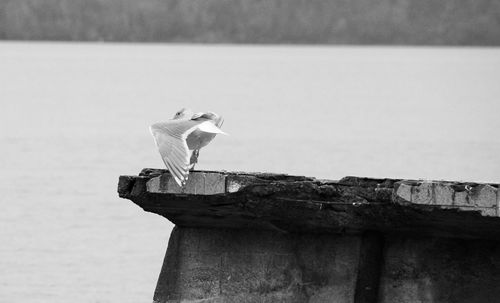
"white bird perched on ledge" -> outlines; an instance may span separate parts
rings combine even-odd
[[[197,161],[200,149],[205,146],[218,134],[226,134],[220,128],[223,123],[223,118],[212,112],[200,113],[194,113],[189,109],[183,108],[175,114],[174,118],[166,122],[156,123],[150,126],[150,131],[154,139],[164,163],[179,186],[184,186],[188,178],[189,170],[193,169]]]

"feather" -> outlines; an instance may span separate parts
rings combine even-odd
[[[153,137],[163,161],[176,182],[179,186],[183,186],[188,179],[189,171],[194,165],[191,161],[194,150],[198,150],[206,145],[214,138],[216,134],[227,134],[220,129],[223,122],[223,118],[211,112],[205,113],[199,113],[193,114],[189,109],[184,109],[175,114],[175,118],[166,122],[156,123],[150,126],[150,131]]]

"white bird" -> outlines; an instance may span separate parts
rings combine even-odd
[[[154,139],[164,163],[179,186],[184,186],[188,178],[189,170],[194,168],[198,158],[200,149],[205,146],[218,134],[226,134],[220,128],[223,123],[223,118],[212,112],[200,113],[194,113],[189,109],[183,108],[175,114],[174,118],[166,122],[155,123],[150,126],[150,131]]]

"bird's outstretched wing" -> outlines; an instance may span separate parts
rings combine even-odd
[[[181,120],[171,120],[167,122],[156,123],[150,126],[151,133],[159,150],[161,156],[165,164],[177,183],[181,186],[185,183],[188,177],[190,164],[190,159],[192,152],[188,147],[186,141],[186,137],[195,130],[197,129],[204,132],[213,133],[223,133],[219,128],[209,121]]]
[[[203,120],[203,119],[207,120],[211,120],[216,126],[220,128],[222,125],[224,121],[223,117],[218,115],[213,112],[210,112],[210,111],[206,113],[195,113],[192,117],[191,119],[194,120]]]

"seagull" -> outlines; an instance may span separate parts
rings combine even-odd
[[[158,148],[160,154],[166,166],[176,182],[179,186],[184,187],[188,178],[189,171],[193,169],[198,160],[199,150],[212,141],[217,134],[227,134],[220,129],[223,123],[223,118],[213,112],[200,113],[194,113],[190,109],[184,108],[175,114],[171,121],[155,123],[150,126],[150,131]]]

